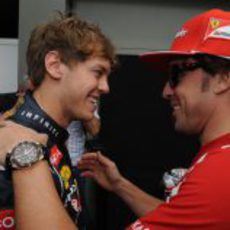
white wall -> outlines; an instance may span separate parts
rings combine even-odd
[[[18,40],[16,39],[0,39],[0,93],[6,93],[15,92],[17,89],[18,82],[17,78],[18,74]]]
[[[175,33],[179,28],[183,22],[192,16],[198,14],[203,11],[215,7],[221,7],[230,10],[229,0],[208,1],[204,0],[200,1],[176,0],[120,0],[100,0],[78,0],[77,3],[76,12],[83,17],[99,24],[105,33],[114,41],[119,53],[128,54],[137,54],[144,51],[164,49],[169,47],[170,42],[173,38]]]
[[[20,0],[19,3],[19,72],[19,82],[22,82],[25,75],[27,71],[26,67],[25,54],[27,45],[31,30],[35,27],[34,26],[53,17],[56,11],[59,11],[64,12],[65,10],[65,0]]]
[[[210,8],[219,7],[226,10],[230,10],[229,0],[204,0],[200,1],[196,0],[191,1],[185,0],[76,0],[76,10],[80,16],[99,24],[103,31],[112,39],[120,54],[138,54],[145,51],[164,49],[168,48],[175,33],[184,21],[192,16]],[[55,10],[65,11],[65,0],[20,0],[19,13],[19,81],[21,82],[26,72],[25,53],[28,40],[31,29],[37,24],[53,16]]]

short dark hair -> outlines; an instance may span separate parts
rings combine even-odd
[[[211,75],[213,76],[217,74],[217,73],[224,74],[228,74],[230,71],[230,59],[220,57],[212,55],[206,54],[197,54],[192,56],[195,60],[203,64],[202,67],[203,69]]]

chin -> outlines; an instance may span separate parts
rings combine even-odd
[[[92,119],[94,115],[93,113],[84,113],[86,114],[82,114],[82,116],[80,120],[88,121]]]
[[[186,135],[193,135],[198,133],[196,132],[198,131],[194,130],[194,128],[180,124],[176,124],[175,122],[175,128],[174,126],[176,132],[182,133]]]
[[[175,131],[182,133],[187,133],[188,131],[184,125],[178,122],[175,122],[174,127]]]

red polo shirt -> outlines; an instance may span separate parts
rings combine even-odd
[[[200,150],[187,173],[181,181],[172,191],[171,197],[168,202],[162,204],[158,208],[139,219],[129,227],[126,230],[200,230],[230,230],[230,133],[228,133],[203,146]]]

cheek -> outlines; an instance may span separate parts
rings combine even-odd
[[[90,78],[89,80],[84,82],[84,84],[82,84],[81,90],[84,91],[84,94],[87,95],[91,93],[96,90],[97,90],[98,86],[98,81],[94,78]]]
[[[82,88],[88,89],[93,88],[96,86],[98,81],[96,77],[90,72],[85,72],[87,73],[83,74],[77,79],[76,80]]]
[[[207,118],[208,110],[209,110],[207,106],[207,101],[201,99],[202,97],[202,95],[194,95],[194,98],[190,98],[190,101],[187,102],[185,111],[186,115],[186,119],[188,123],[190,126],[199,130],[203,127]]]

